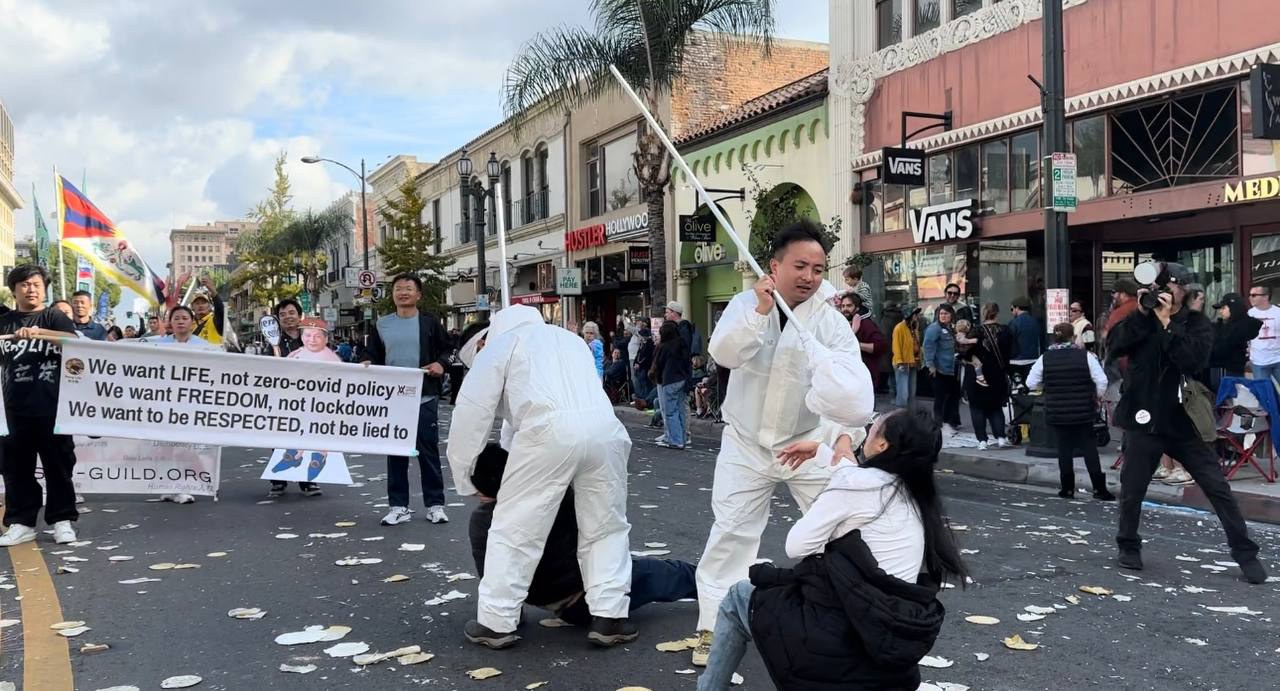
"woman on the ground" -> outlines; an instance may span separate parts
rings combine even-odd
[[[923,344],[923,364],[932,379],[933,391],[933,408],[934,418],[942,423],[944,437],[954,436],[960,424],[958,410],[960,391],[956,368],[956,347],[953,323],[954,309],[948,303],[938,306],[935,321],[926,328]]]
[[[877,418],[862,448],[866,458],[859,463],[838,458],[829,484],[791,529],[786,540],[787,556],[804,559],[792,569],[762,563],[751,568],[750,580],[736,583],[722,602],[710,658],[698,685],[698,691],[728,691],[732,675],[753,637],[775,686],[781,689],[915,689],[920,685],[919,660],[930,650],[942,626],[945,612],[936,595],[942,582],[964,586],[966,570],[947,524],[933,473],[941,444],[937,425],[927,414],[897,410]],[[819,450],[818,442],[798,442],[782,450],[783,463],[813,462]],[[835,446],[848,449],[852,442],[846,434]]]
[[[692,375],[692,363],[688,345],[680,336],[676,323],[669,320],[663,323],[659,333],[659,345],[651,374],[659,386],[660,407],[664,424],[664,435],[655,443],[666,448],[683,449],[687,443],[686,430],[688,407],[686,397],[686,386]]]
[[[984,305],[982,312],[983,323],[973,334],[978,341],[971,353],[982,365],[982,379],[978,378],[970,357],[965,362],[965,388],[979,451],[992,447],[1003,448],[1008,446],[1004,408],[1008,401],[1010,390],[1008,373],[1009,355],[1012,349],[1012,335],[1008,328],[999,323],[1000,309],[997,303],[991,302]],[[987,436],[988,426],[994,439]]]

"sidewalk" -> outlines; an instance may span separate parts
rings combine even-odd
[[[1009,449],[980,451],[975,448],[944,448],[940,455],[939,468],[965,476],[1010,483],[1035,485],[1055,489],[1059,486],[1057,460],[1026,456],[1025,445]],[[1230,483],[1246,519],[1280,525],[1280,483],[1266,483],[1251,466],[1241,469]],[[1153,480],[1148,491],[1147,501],[1212,511],[1210,504],[1196,485],[1171,486]],[[1119,495],[1119,470],[1111,470],[1118,456],[1118,440],[1099,451],[1108,482],[1108,488]],[[688,424],[693,435],[708,438],[709,443],[716,446],[724,426],[690,417]],[[1075,464],[1078,497],[1088,499],[1091,489],[1082,459],[1077,458]],[[616,410],[619,417],[628,417],[633,420],[647,420],[649,413],[637,411],[630,407],[618,406]]]

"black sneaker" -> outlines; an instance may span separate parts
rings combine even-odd
[[[1238,562],[1242,573],[1245,580],[1251,584],[1261,584],[1267,582],[1267,572],[1261,563],[1255,556],[1244,561]]]
[[[1068,499],[1074,499],[1075,493],[1064,489],[1058,491],[1057,495],[1061,498]]]
[[[625,618],[618,619],[601,617],[593,617],[589,628],[588,639],[597,646],[609,647],[633,641],[638,637],[638,628]]]
[[[522,638],[514,632],[506,633],[496,632],[482,625],[477,620],[469,620],[464,628],[464,636],[469,642],[496,650],[507,648],[512,646]]]
[[[315,483],[305,482],[299,484],[299,488],[302,494],[307,497],[321,496],[323,492],[319,485]]]
[[[1135,570],[1143,570],[1143,564],[1140,551],[1134,550],[1120,549],[1117,559],[1117,565],[1124,569]]]
[[[282,496],[287,488],[287,482],[280,482],[272,481],[267,497],[272,498],[277,498]]]
[[[1116,496],[1104,488],[1093,493],[1093,498],[1097,500],[1107,502],[1116,501]]]

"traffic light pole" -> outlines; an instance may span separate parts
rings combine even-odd
[[[1041,198],[1045,208],[1046,288],[1069,288],[1070,276],[1070,255],[1066,214],[1053,209],[1053,181],[1050,172],[1043,169],[1054,152],[1067,152],[1065,109],[1065,86],[1063,12],[1063,0],[1045,0],[1043,16],[1043,51],[1044,63],[1042,97],[1044,120],[1044,150],[1042,159]]]

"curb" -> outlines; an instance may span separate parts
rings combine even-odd
[[[1032,485],[1056,490],[1060,487],[1056,460],[1028,458],[1023,446],[1007,450],[987,451],[980,455],[976,449],[943,449],[939,457],[938,468],[961,476],[1014,484]],[[1232,490],[1246,520],[1280,525],[1280,498],[1233,483]],[[1146,501],[1213,512],[1211,504],[1197,485],[1171,486],[1154,481],[1149,487]],[[690,432],[716,440],[725,427],[707,420],[690,418],[687,423]],[[1119,496],[1119,472],[1109,468],[1115,459],[1100,449],[1109,489]],[[648,422],[649,411],[638,411],[628,406],[615,406],[618,418],[633,422]],[[1090,481],[1081,461],[1076,459],[1076,487],[1082,498],[1089,498]]]

